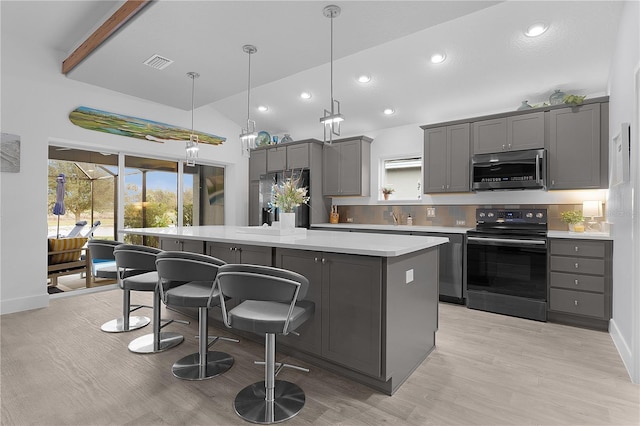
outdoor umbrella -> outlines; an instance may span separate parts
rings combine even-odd
[[[58,217],[57,229],[56,238],[59,238],[59,229],[60,215],[64,215],[65,213],[64,199],[66,178],[64,174],[60,173],[56,179],[57,183],[56,196],[56,201],[53,208],[53,214],[57,215]]]

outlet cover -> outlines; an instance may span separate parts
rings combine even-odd
[[[405,274],[406,276],[406,283],[408,284],[414,281],[414,270],[412,269],[408,270],[407,270]]]
[[[435,208],[427,208],[427,217],[429,218],[434,217],[436,216],[435,212]]]

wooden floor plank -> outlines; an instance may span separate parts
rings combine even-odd
[[[608,333],[485,313],[455,305],[441,304],[437,348],[392,397],[290,357],[282,360],[311,368],[310,374],[284,369],[278,378],[295,382],[306,391],[307,402],[304,410],[287,424],[296,425],[516,425],[640,425],[640,387],[632,385]],[[0,316],[1,340],[1,425],[247,425],[233,411],[232,403],[235,396],[244,386],[263,378],[263,367],[252,363],[264,356],[264,345],[242,339],[241,344],[219,341],[211,349],[229,352],[236,359],[233,368],[223,376],[200,382],[181,381],[172,376],[171,365],[178,359],[197,350],[197,321],[192,319],[190,325],[172,324],[165,329],[185,334],[185,342],[172,350],[152,355],[140,355],[129,352],[126,347],[132,339],[151,332],[150,326],[129,333],[111,334],[100,331],[100,324],[119,315],[122,293],[117,290],[53,299],[49,308]],[[151,304],[151,294],[132,292],[132,303]],[[211,334],[231,336],[230,329],[210,327]],[[163,317],[185,319],[181,314],[164,309]],[[150,316],[149,310],[138,314]]]

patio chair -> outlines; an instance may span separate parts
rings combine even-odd
[[[92,226],[89,230],[84,236],[85,237],[89,239],[93,239],[93,234],[95,230],[101,223],[101,222],[102,221],[98,220],[94,222]]]
[[[82,220],[84,221],[79,221],[76,223],[74,228],[65,236],[66,238],[79,236],[80,233],[82,229],[83,229],[85,225],[86,227],[87,221]]]

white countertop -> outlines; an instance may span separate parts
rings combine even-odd
[[[583,239],[606,240],[613,240],[613,237],[609,233],[599,232],[585,232],[581,233],[565,231],[557,231],[551,230],[547,232],[547,238],[555,238],[578,239]]]
[[[247,232],[247,227],[225,226],[192,226],[194,227],[148,228],[130,228],[119,231],[129,234],[144,235],[160,237],[169,237],[192,240],[213,241],[221,242],[306,250],[385,257],[395,257],[434,247],[448,242],[448,238],[436,237],[366,233],[312,230],[307,230],[306,235],[276,236]]]
[[[445,233],[451,233],[464,234],[469,230],[475,228],[467,227],[455,227],[433,226],[386,225],[376,224],[364,224],[344,223],[334,224],[325,223],[321,224],[312,224],[311,227],[341,229],[354,229],[373,230],[386,231],[409,232],[422,232]]]

